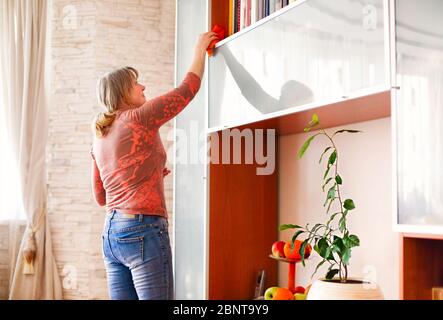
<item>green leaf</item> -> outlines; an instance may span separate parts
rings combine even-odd
[[[340,232],[344,232],[346,229],[346,221],[344,216],[342,216],[339,221],[339,228]]]
[[[356,130],[352,130],[344,129],[345,130],[340,130],[335,132],[333,135],[334,137],[337,134],[346,132],[351,133],[358,133],[363,131]]]
[[[328,259],[327,253],[327,249],[329,246],[327,241],[325,238],[321,238],[317,243],[317,249],[319,250],[316,250],[317,252],[322,258],[327,259]]]
[[[330,269],[326,275],[326,279],[329,280],[333,279],[336,274],[340,272],[339,271],[338,269],[331,269],[331,271]]]
[[[339,237],[338,236],[334,236],[334,238],[333,245],[337,246],[339,255],[341,255],[345,248],[344,243],[343,245],[343,240]]]
[[[311,233],[315,234],[318,228],[319,228],[324,224],[318,223],[310,230],[311,232]]]
[[[299,230],[295,232],[292,238],[291,243],[291,250],[295,249],[294,248],[294,245],[295,241],[299,235],[305,232],[306,231],[300,230]]]
[[[335,149],[331,154],[328,161],[328,165],[331,166],[335,163],[337,157],[337,153]]]
[[[311,129],[311,127],[306,127],[305,129],[304,127],[304,132],[309,132]]]
[[[348,210],[351,210],[355,208],[355,207],[354,203],[352,199],[346,199],[344,202],[343,207]]]
[[[331,252],[331,248],[330,246],[326,248],[325,255],[326,259],[331,260],[332,257],[331,256],[332,250]]]
[[[356,247],[360,245],[360,241],[358,237],[355,235],[351,235],[344,237],[343,240],[344,245],[348,248]]]
[[[331,147],[327,147],[322,154],[320,158],[319,163],[321,163],[323,157],[329,149],[333,148]]]
[[[339,249],[338,245],[333,244],[331,247],[331,252],[334,253],[340,253],[340,247]]]
[[[344,265],[348,265],[349,263],[349,262],[351,255],[351,250],[350,248],[346,248],[342,256],[342,261]]]
[[[298,153],[298,159],[301,159],[304,154],[308,148],[310,144],[315,137],[319,135],[320,134],[317,134],[312,136],[307,140],[306,140],[302,147],[300,149]]]
[[[336,175],[335,180],[338,185],[342,185],[342,178],[338,175]]]
[[[309,123],[309,127],[311,127],[311,128],[317,125],[319,125],[319,119],[317,115],[317,114],[314,113],[310,122]]]
[[[304,256],[305,250],[309,242],[307,238],[306,241],[305,239],[300,247],[299,251],[299,255],[300,254],[303,266],[305,266],[305,258]]]
[[[325,203],[324,204],[325,207],[329,199],[331,199],[331,201],[329,205],[328,210],[329,212],[329,208],[332,202],[335,198],[336,191],[335,188],[336,185],[334,184],[328,191]]]
[[[328,206],[327,209],[326,213],[329,213],[329,211],[333,202],[335,198],[332,198],[331,201],[330,201]]]
[[[333,166],[329,166],[329,164],[323,178],[324,180],[326,178],[330,170],[330,168]]]
[[[323,185],[322,187],[323,193],[325,190],[324,189],[327,184],[333,179],[331,176],[330,179],[329,177]]]
[[[279,231],[283,231],[289,229],[293,229],[302,228],[301,226],[292,224],[282,224],[281,226],[280,224]]]
[[[337,186],[334,184],[328,191],[328,196],[327,194],[328,199],[332,199],[335,198],[336,191],[335,187]]]

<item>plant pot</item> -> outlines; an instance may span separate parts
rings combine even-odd
[[[341,283],[339,279],[328,280],[324,279],[316,280],[312,285],[307,296],[307,300],[383,300],[384,298],[383,294],[377,284],[354,278],[348,278],[347,283]]]

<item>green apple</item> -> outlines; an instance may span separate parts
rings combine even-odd
[[[276,293],[279,288],[280,287],[271,287],[266,290],[264,296],[266,301],[267,300],[273,300],[274,297]]]
[[[297,300],[306,300],[306,296],[308,296],[304,293],[295,293],[294,295],[294,299]]]

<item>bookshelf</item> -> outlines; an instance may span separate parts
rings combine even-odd
[[[213,56],[208,59],[207,89],[206,94],[208,112],[206,133],[217,138],[208,140],[211,150],[218,148],[220,157],[221,135],[237,128],[241,132],[263,129],[274,129],[276,138],[301,132],[315,111],[320,117],[324,128],[389,117],[391,102],[389,75],[389,36],[387,20],[387,1],[379,0],[369,1],[377,19],[376,25],[366,24],[363,5],[347,0],[331,1],[318,0],[294,2],[235,33],[216,44]],[[266,288],[277,284],[277,264],[269,259],[270,247],[277,240],[279,215],[278,200],[278,176],[283,173],[277,168],[271,175],[257,175],[258,163],[246,164],[222,164],[220,159],[207,163],[208,169],[207,184],[208,248],[207,299],[251,299],[256,275],[263,268],[266,272]],[[209,27],[217,24],[226,27],[229,22],[229,1],[211,0],[209,9]],[[285,96],[287,88],[297,93],[297,97]],[[241,158],[245,159],[246,141],[241,147]],[[331,48],[329,52],[323,51],[324,46]],[[232,160],[233,147],[231,143],[230,155]],[[340,11],[346,11],[346,16],[341,15]]]
[[[398,176],[402,174],[399,170],[396,159],[411,157],[398,148],[398,136],[404,134],[398,124],[408,91],[398,80],[398,39],[396,35],[396,0],[368,0],[363,3],[349,0],[298,0],[230,35],[216,45],[213,57],[208,58],[203,92],[177,120],[176,127],[190,134],[189,121],[196,121],[206,136],[205,149],[222,144],[208,137],[215,134],[219,138],[231,129],[274,129],[277,138],[301,132],[314,111],[319,115],[325,128],[390,117],[392,122],[393,186],[393,231],[398,232],[400,239],[400,263],[398,267],[400,279],[400,297],[406,299],[430,299],[432,287],[443,287],[441,276],[442,230],[440,226],[427,224],[413,225],[401,220],[402,209],[398,207],[399,193]],[[252,299],[257,271],[266,270],[265,288],[277,283],[277,265],[269,257],[271,244],[276,240],[279,215],[278,198],[281,193],[278,187],[279,167],[272,175],[258,176],[255,171],[261,164],[224,164],[207,162],[196,165],[177,165],[174,184],[176,225],[175,242],[177,299]],[[218,24],[229,30],[230,12],[233,2],[228,0],[191,1],[180,2],[177,12],[188,20],[188,29],[177,29],[179,42],[184,48],[199,33],[207,30]],[[314,99],[293,102],[288,104],[254,105],[254,98],[268,99],[261,89],[274,98],[278,97],[285,83],[293,79],[304,84],[313,92]],[[412,0],[401,0],[407,11],[424,13],[430,8],[442,5],[436,0],[425,0],[426,4]],[[186,61],[185,49],[178,47],[178,61]],[[186,70],[187,63],[178,66],[177,80]],[[196,27],[195,20],[206,21],[206,25]],[[422,40],[434,42],[426,37],[434,32],[427,32]],[[187,234],[184,228],[192,228],[192,234]],[[197,257],[195,252],[205,252]],[[253,81],[256,86],[248,87]]]
[[[211,29],[216,25],[222,26],[227,32],[227,37],[236,36],[251,29],[264,22],[275,17],[275,15],[281,14],[291,6],[295,5],[296,0],[210,0],[210,21]]]

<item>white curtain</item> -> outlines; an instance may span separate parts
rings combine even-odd
[[[48,0],[1,0],[0,5],[0,64],[3,104],[1,109],[8,141],[11,148],[13,161],[17,169],[20,196],[27,223],[27,227],[12,270],[9,299],[62,299],[61,284],[52,251],[52,244],[47,216],[47,201],[45,154],[47,137],[48,117],[45,85],[46,75],[45,68]]]

